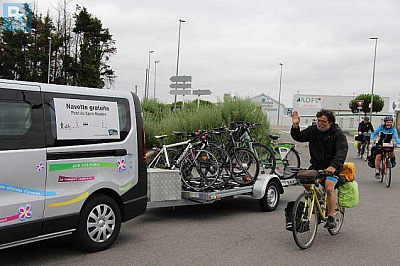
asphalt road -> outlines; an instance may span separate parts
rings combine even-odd
[[[278,208],[273,212],[261,212],[257,201],[246,197],[222,200],[213,204],[149,210],[143,215],[124,224],[119,237],[114,245],[108,250],[99,253],[87,254],[76,250],[71,239],[67,237],[40,242],[0,251],[0,265],[318,265],[400,265],[399,241],[400,237],[399,223],[400,219],[400,187],[399,168],[393,169],[392,187],[388,188],[373,178],[374,171],[367,166],[366,162],[356,158],[356,151],[352,144],[352,136],[349,136],[349,152],[347,161],[355,161],[357,170],[356,179],[359,183],[360,195],[360,204],[356,208],[347,209],[342,229],[338,235],[332,236],[320,225],[313,247],[302,251],[296,246],[291,233],[284,228],[284,209],[288,201],[294,200],[303,189],[299,186],[286,188]],[[301,152],[302,166],[309,166],[307,145],[301,144],[297,146]],[[282,141],[292,140],[284,128],[280,132]]]

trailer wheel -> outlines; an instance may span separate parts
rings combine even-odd
[[[279,203],[280,197],[279,188],[278,190],[278,185],[276,181],[272,181],[270,182],[269,182],[266,188],[265,194],[259,201],[260,206],[263,211],[268,211],[266,212],[274,211],[277,207]]]
[[[74,233],[74,237],[77,242],[79,247],[84,251],[95,252],[107,249],[114,243],[119,233],[121,226],[121,213],[118,205],[111,197],[103,195],[97,195],[84,204],[80,213],[78,225],[76,232]]]

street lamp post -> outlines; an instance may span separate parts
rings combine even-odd
[[[375,40],[374,56],[373,63],[373,69],[372,80],[371,97],[370,115],[370,120],[372,123],[372,113],[373,107],[374,89],[374,84],[375,70],[376,58],[377,44],[378,38],[376,37],[371,37],[370,40]]]
[[[279,63],[280,67],[280,77],[279,92],[278,101],[278,105],[277,116],[278,114],[277,121],[277,125],[279,125],[280,118],[280,114],[281,100],[281,96],[282,80],[282,72],[283,64],[281,63]]]
[[[50,74],[51,58],[51,41],[52,43],[51,37],[48,37],[49,43],[49,47],[48,62],[48,78],[47,82],[49,85],[50,81]]]
[[[153,97],[155,100],[156,96],[156,79],[157,63],[161,62],[159,60],[155,60],[154,63],[154,84]]]
[[[148,98],[150,83],[150,67],[151,69],[150,64],[151,54],[155,52],[152,50],[151,49],[148,53],[148,65],[146,78],[147,78],[145,86],[145,96],[146,100]]]
[[[178,38],[178,42],[177,55],[176,72],[176,76],[178,76],[179,72],[179,62],[180,48],[180,44],[181,28],[181,24],[187,21],[180,19],[179,18],[179,23]],[[177,94],[175,94],[174,99],[174,110],[176,110],[177,96]],[[175,87],[175,91],[177,90]]]

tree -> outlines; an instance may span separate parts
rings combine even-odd
[[[115,43],[108,29],[103,27],[101,21],[91,14],[84,8],[78,6],[73,19],[67,11],[68,0],[61,0],[55,25],[49,14],[44,17],[40,14],[33,14],[28,5],[25,7],[31,16],[30,24],[33,28],[17,31],[9,18],[0,17],[0,78],[41,82],[46,83],[49,75],[49,49],[51,40],[50,63],[50,83],[103,88],[106,80],[110,83],[115,78],[115,74],[108,63],[110,56],[116,53]],[[2,30],[4,25],[7,30]]]
[[[79,46],[80,55],[76,57],[75,63],[78,68],[76,79],[76,84],[83,86],[88,86],[102,88],[104,85],[104,79],[101,77],[106,77],[114,75],[114,71],[106,63],[110,55],[115,53],[116,49],[113,45],[115,43],[108,29],[104,29],[100,20],[88,13],[85,7],[81,8],[78,5],[75,17],[76,20],[73,32],[79,36],[77,45]]]
[[[362,109],[361,110],[364,114],[365,115],[370,112],[371,94],[361,94],[349,102],[349,107],[353,113],[357,113],[359,112],[357,102],[359,100],[363,100],[363,104],[361,105]],[[384,106],[384,102],[381,96],[374,94],[373,99],[373,109],[372,111],[376,113],[381,112]]]

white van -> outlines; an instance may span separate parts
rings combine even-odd
[[[130,92],[4,80],[0,78],[0,245],[0,249],[50,238],[72,234],[79,247],[90,252],[103,250],[111,246],[118,236],[122,223],[144,213],[147,205],[147,180],[142,113],[138,97]]]

